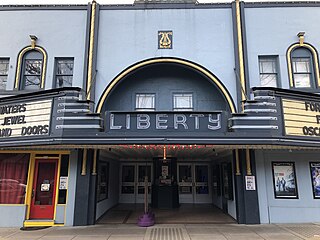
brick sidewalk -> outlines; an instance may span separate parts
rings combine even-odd
[[[297,240],[299,239],[320,240],[320,224],[281,224],[277,225],[273,224],[257,225],[221,224],[160,224],[147,228],[142,228],[132,224],[107,224],[103,225],[99,225],[80,227],[53,227],[41,230],[23,231],[17,228],[0,228],[0,239],[23,240],[86,240],[92,239],[97,240],[228,240],[253,240],[257,239],[262,240]]]

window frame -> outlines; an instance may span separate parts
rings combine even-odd
[[[7,73],[5,74],[1,74],[0,72],[0,77],[6,77],[5,86],[5,88],[3,89],[0,88],[0,91],[6,91],[8,80],[9,73],[10,63],[10,58],[8,57],[0,57],[0,61],[7,61],[7,65],[8,65],[7,69]]]
[[[37,49],[31,49],[24,52],[24,53],[19,61],[22,61],[20,68],[20,76],[18,90],[27,91],[37,91],[42,90],[44,89],[45,71],[46,68],[45,63],[46,60],[44,55],[42,51],[40,51]],[[26,68],[26,62],[29,61],[41,61],[41,65],[40,74],[25,74]],[[35,89],[26,89],[25,86],[25,82],[26,84],[25,77],[28,76],[39,76],[39,88]],[[35,54],[35,56],[28,56],[28,54]],[[18,66],[19,68],[19,64],[18,62]]]
[[[294,57],[292,55],[291,59],[292,69],[292,73],[294,88],[297,89],[314,89],[316,85],[315,82],[314,73],[313,62],[311,57],[304,56],[300,56]],[[307,59],[309,64],[309,72],[295,72],[296,67],[296,63],[299,61],[293,61],[296,59]],[[309,80],[310,86],[308,87],[296,87],[295,75],[307,75],[309,76]],[[305,63],[307,62],[306,60]]]
[[[23,70],[21,74],[22,74],[21,78],[21,90],[31,91],[34,90],[41,90],[41,85],[42,73],[43,63],[43,59],[28,59],[24,58],[23,66],[22,70]],[[27,61],[41,61],[41,63],[40,74],[25,74],[26,68]],[[26,77],[28,76],[39,76],[39,88],[37,89],[27,89],[25,88],[26,84]]]
[[[259,55],[258,58],[259,77],[260,83],[259,81],[261,87],[273,87],[271,86],[262,86],[261,83],[261,75],[266,74],[264,75],[269,75],[271,74],[276,76],[276,88],[280,88],[281,86],[281,78],[280,73],[279,56],[277,55]],[[262,73],[260,65],[262,59],[265,59],[274,60],[275,66],[275,73],[267,73],[269,72]]]
[[[54,66],[54,72],[53,77],[54,75],[53,81],[52,88],[63,88],[61,87],[57,87],[57,77],[62,76],[72,76],[72,79],[71,86],[73,85],[74,69],[74,57],[55,57]],[[57,73],[58,69],[58,61],[60,61],[61,60],[72,60],[73,64],[72,74],[59,74]]]
[[[32,51],[36,51],[40,53],[43,61],[41,76],[40,90],[46,89],[45,88],[46,73],[47,65],[47,59],[48,59],[46,50],[40,46],[27,46],[20,51],[18,56],[16,70],[14,86],[14,90],[30,92],[34,91],[36,90],[25,90],[23,89],[22,80],[22,73],[24,65],[24,60],[27,54]]]
[[[288,47],[286,54],[287,64],[289,83],[289,88],[291,89],[309,92],[318,92],[320,87],[320,81],[319,64],[318,53],[315,47],[314,48],[311,44],[304,42],[297,42],[299,43],[295,43]],[[311,80],[310,87],[300,87],[296,88],[295,85],[292,58],[297,57],[302,58],[306,57],[310,58],[311,62],[310,66],[311,70],[312,79]]]
[[[179,112],[180,111],[194,111],[194,93],[192,92],[175,92],[173,93],[172,94],[172,110],[175,111]],[[176,103],[175,99],[176,95],[182,95],[183,98],[183,95],[191,95],[191,107],[185,108],[175,107],[175,101]]]
[[[154,93],[149,93],[137,92],[139,93],[135,93],[134,97],[135,99],[134,103],[135,105],[134,107],[135,111],[155,111],[156,109],[156,94]],[[139,108],[137,105],[138,101],[137,96],[139,95],[143,95],[147,96],[148,95],[153,96],[153,108]]]

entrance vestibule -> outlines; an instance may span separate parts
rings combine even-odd
[[[134,213],[140,209],[144,202],[145,177],[147,176],[148,180],[148,202],[153,211],[170,211],[180,214],[187,212],[198,211],[198,207],[190,207],[193,206],[203,206],[214,209],[213,214],[220,211],[228,214],[235,219],[236,217],[236,207],[235,200],[227,197],[224,191],[229,187],[229,192],[234,190],[233,180],[226,183],[222,178],[227,175],[232,177],[233,168],[228,169],[229,174],[223,172],[227,170],[223,165],[233,165],[233,154],[231,150],[225,149],[213,149],[212,146],[205,146],[187,145],[189,147],[177,149],[172,146],[167,146],[167,154],[166,159],[163,159],[163,146],[148,145],[144,146],[126,146],[110,146],[108,151],[100,150],[103,161],[111,161],[118,164],[114,169],[110,169],[111,175],[117,171],[118,180],[114,181],[110,180],[110,184],[118,184],[118,198],[113,201],[104,212],[100,212],[100,218],[106,211],[110,214],[114,211],[119,211],[123,208],[129,208],[126,219],[131,218]],[[110,191],[116,187],[109,186]],[[220,172],[221,173],[217,174],[217,165]],[[183,211],[177,210],[183,207]],[[161,203],[163,198],[166,202]],[[113,195],[109,191],[109,196]],[[118,155],[118,159],[114,158]],[[100,205],[104,204],[99,202]]]

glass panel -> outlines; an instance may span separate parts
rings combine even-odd
[[[32,90],[35,89],[39,89],[40,87],[40,76],[25,76],[25,84],[24,89]]]
[[[122,194],[134,194],[134,186],[122,186],[121,191]]]
[[[73,69],[74,65],[73,60],[58,60],[57,63],[57,75],[73,75]]]
[[[138,182],[144,182],[145,175],[146,176],[148,176],[148,182],[151,182],[151,166],[138,166]]]
[[[0,90],[5,90],[6,88],[7,80],[7,76],[0,76]]]
[[[179,189],[179,193],[182,194],[192,194],[192,186],[180,186]]]
[[[296,88],[298,88],[311,87],[310,80],[310,74],[294,74],[294,83]]]
[[[276,70],[276,59],[274,58],[261,58],[263,59],[259,59],[260,63],[260,73],[277,73]]]
[[[138,189],[138,194],[144,194],[144,186],[139,186]],[[151,192],[151,188],[149,185],[148,190],[148,194],[152,193]]]
[[[122,182],[134,182],[134,178],[135,174],[134,172],[135,168],[136,167],[128,165],[126,166],[122,166]]]
[[[59,88],[64,87],[68,87],[72,86],[72,82],[73,76],[57,76],[56,87]]]
[[[26,60],[25,63],[25,70],[24,74],[27,75],[40,75],[41,73],[42,64],[42,60]]]
[[[275,74],[260,74],[260,83],[262,87],[277,87],[277,75]]]
[[[196,165],[195,167],[196,185],[196,193],[199,194],[207,194],[209,193],[208,184],[208,166],[206,165]]]
[[[1,60],[0,58],[0,75],[8,75],[9,64],[9,60],[5,59],[3,59]]]
[[[192,94],[174,94],[174,109],[191,109],[193,108],[192,99]]]
[[[196,193],[199,194],[208,194],[209,192],[208,186],[197,186],[196,189]]]
[[[195,168],[196,182],[201,183],[199,182],[204,183],[208,183],[208,166],[206,165],[196,165]]]
[[[35,194],[35,205],[52,205],[53,201],[53,196],[55,184],[54,180],[55,174],[55,163],[51,162],[45,163],[47,162],[40,162],[38,166],[38,173]]]
[[[310,59],[308,58],[294,58],[293,61],[294,73],[310,73]]]
[[[179,168],[179,182],[187,182],[192,183],[192,176],[191,165],[180,165]]]
[[[0,154],[0,204],[23,204],[25,199],[28,169],[29,163],[29,154]]]
[[[155,95],[153,94],[136,94],[136,109],[154,109],[155,107]]]

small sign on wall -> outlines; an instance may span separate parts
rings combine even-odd
[[[254,191],[256,190],[255,177],[256,176],[245,176],[246,190],[249,191]]]
[[[66,190],[67,188],[68,181],[68,177],[62,176],[60,178],[59,190]]]
[[[50,184],[44,183],[42,184],[41,185],[41,192],[46,192],[50,190]]]
[[[172,49],[173,39],[173,32],[171,31],[158,31],[158,49]]]

